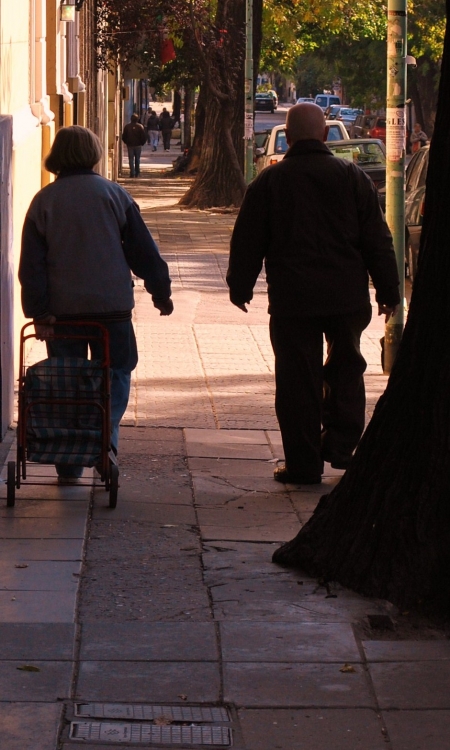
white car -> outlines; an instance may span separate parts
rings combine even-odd
[[[256,165],[256,172],[258,173],[268,166],[276,163],[282,159],[288,149],[285,130],[285,123],[272,128],[262,147],[256,147],[255,153]],[[325,120],[326,124],[329,128],[327,142],[334,141],[349,140],[349,135],[344,125],[341,121],[333,120]]]

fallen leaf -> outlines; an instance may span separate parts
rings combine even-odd
[[[20,563],[22,564],[17,564],[16,563],[15,568],[23,569],[21,568],[28,568],[28,564]]]
[[[160,726],[164,726],[172,724],[172,720],[163,715],[157,717],[153,720],[153,724]]]
[[[189,697],[185,694],[179,694],[178,697],[182,700],[187,700],[187,697]]]
[[[23,665],[16,668],[21,671],[34,672],[38,672],[42,671],[38,668],[32,665]]]
[[[343,673],[356,673],[356,669],[351,665],[346,663],[341,667],[339,671]]]

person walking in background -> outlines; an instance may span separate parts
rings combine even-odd
[[[143,125],[139,123],[139,118],[137,114],[133,114],[131,117],[131,121],[124,127],[122,135],[122,140],[127,147],[130,171],[130,178],[139,177],[140,173],[140,162],[142,147],[147,142],[147,136],[145,131]]]
[[[271,341],[275,356],[276,398],[275,404],[285,455],[285,465],[275,468],[274,477],[276,481],[310,484],[320,483],[324,460],[336,468],[347,468],[364,428],[365,418],[365,394],[363,376],[366,366],[360,350],[360,336],[371,320],[368,272],[375,286],[379,312],[388,318],[394,314],[400,301],[398,273],[391,235],[379,206],[377,192],[370,178],[354,163],[334,157],[325,144],[328,131],[321,108],[310,102],[291,107],[287,114],[286,137],[289,148],[283,160],[263,170],[248,187],[232,235],[227,279],[231,302],[245,313],[264,260],[268,286]],[[327,342],[327,359],[323,365],[323,334]]]
[[[147,145],[150,145],[150,139],[147,126],[148,120],[152,112],[151,108],[148,108],[142,116],[140,121],[143,126],[147,136]]]
[[[57,175],[56,180],[38,192],[31,202],[24,222],[19,277],[22,288],[22,306],[25,317],[33,319],[38,338],[46,340],[49,357],[76,356],[86,358],[88,342],[65,339],[47,339],[53,332],[52,325],[57,321],[84,321],[101,323],[109,331],[111,371],[111,443],[113,451],[117,453],[119,424],[128,404],[131,374],[137,363],[137,348],[131,317],[134,304],[132,272],[144,280],[145,289],[151,294],[154,306],[164,315],[172,314],[171,283],[167,267],[131,196],[119,185],[100,176],[93,169],[102,157],[102,146],[96,135],[79,125],[59,129],[45,164],[47,170]],[[102,358],[101,344],[92,333],[92,328],[68,326],[58,326],[58,333],[90,335],[89,345],[93,358]],[[82,466],[56,466],[59,477],[64,478],[81,477]]]
[[[428,142],[428,137],[422,129],[421,123],[416,122],[410,137],[411,153],[417,152],[421,147],[425,146]]]
[[[165,107],[163,109],[159,119],[159,123],[160,129],[162,133],[163,142],[163,146],[165,151],[170,151],[170,144],[173,126],[173,120],[170,114]]]
[[[151,146],[154,153],[157,149],[159,138],[159,121],[158,117],[154,111],[151,111],[147,121],[148,142]]]

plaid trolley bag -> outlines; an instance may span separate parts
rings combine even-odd
[[[109,493],[109,505],[116,508],[118,485],[118,469],[116,464],[110,460],[110,394],[109,355],[106,353],[104,362],[76,357],[50,357],[28,367],[23,366],[19,383],[19,413],[17,433],[17,468],[15,462],[8,462],[7,489],[7,506],[15,505],[15,487],[20,488],[21,479],[27,479],[27,462],[65,466],[75,465],[96,468]],[[108,350],[107,332],[105,332],[104,351]],[[26,325],[22,331],[22,339],[35,336],[24,336]],[[24,349],[21,342],[21,358]]]
[[[78,465],[89,467],[99,465],[102,447],[102,392],[102,369],[97,362],[73,357],[59,357],[44,360],[35,364],[27,369],[25,383],[27,418],[26,433],[27,457],[29,461],[47,464]]]

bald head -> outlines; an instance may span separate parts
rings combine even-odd
[[[286,135],[289,146],[300,140],[313,139],[324,141],[325,139],[326,128],[324,115],[322,110],[317,104],[304,102],[296,105],[290,108],[287,115],[286,126]]]

